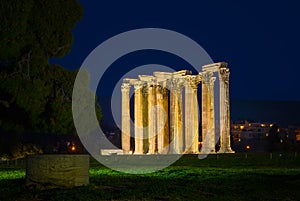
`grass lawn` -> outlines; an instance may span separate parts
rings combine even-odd
[[[0,201],[10,200],[29,201],[49,200],[58,201],[68,200],[72,201],[81,200],[85,201],[110,200],[213,200],[221,201],[222,200],[233,200],[237,201],[242,200],[300,200],[300,156],[297,157],[293,154],[285,154],[281,156],[274,154],[271,160],[268,154],[259,154],[249,153],[246,159],[245,154],[235,154],[219,155],[218,160],[216,155],[210,155],[207,159],[199,160],[196,155],[185,155],[173,165],[158,172],[142,175],[133,175],[117,172],[104,167],[95,161],[91,159],[90,178],[90,185],[71,189],[63,189],[41,190],[26,188],[24,184],[25,172],[23,165],[10,165],[4,164],[0,165]]]

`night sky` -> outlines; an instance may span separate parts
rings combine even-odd
[[[90,52],[105,40],[120,33],[134,29],[143,28],[160,28],[169,29],[183,34],[194,40],[203,47],[215,62],[222,61],[228,62],[231,70],[231,98],[239,99],[258,100],[300,100],[299,85],[300,65],[299,61],[300,35],[300,2],[296,0],[292,1],[190,1],[146,1],[121,1],[107,2],[87,0],[80,1],[84,9],[84,16],[73,31],[74,43],[71,52],[62,59],[52,59],[50,63],[58,63],[69,69],[78,69]],[[105,85],[101,95],[109,96],[114,85],[120,78],[124,74],[132,68],[145,64],[156,63],[180,69],[190,68],[185,61],[171,54],[157,51],[140,51],[125,56],[116,61],[106,73],[107,80],[101,80],[100,85]]]

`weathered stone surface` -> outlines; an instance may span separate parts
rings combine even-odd
[[[159,84],[156,88],[157,109],[157,153],[160,154],[167,154],[169,150],[169,134],[168,115],[168,91],[160,85]]]
[[[215,126],[214,105],[214,87],[215,77],[212,77],[214,73],[210,72],[203,72],[202,75],[202,81],[203,79],[202,88],[202,137],[203,141],[201,152],[203,154],[215,153]]]
[[[144,134],[143,129],[144,131],[143,122],[143,82],[139,81],[138,80],[135,84],[134,82],[134,91],[135,89],[134,98],[134,129],[135,145],[135,149],[134,154],[144,154],[143,139],[144,138],[143,135]]]
[[[201,81],[201,77],[198,75],[188,75],[186,76],[185,77],[185,127],[185,151],[184,153],[188,154],[192,154],[199,153],[198,142],[199,134],[198,123],[199,125],[198,118],[198,106],[197,93],[198,85]]]
[[[157,119],[156,100],[156,88],[153,83],[150,82],[149,86],[147,86],[148,92],[148,136],[149,148],[148,153],[151,154],[155,154],[156,152],[157,131]]]
[[[68,154],[60,155],[56,155],[32,155],[27,157],[26,172],[26,186],[34,186],[41,189],[55,188],[64,187],[73,187],[87,185],[89,184],[89,155],[66,155]]]
[[[128,83],[123,83],[122,86],[121,91],[122,89],[122,148],[125,154],[128,154],[130,151],[130,134],[131,136],[130,129],[130,99],[129,95],[130,89],[130,84]]]
[[[171,144],[170,151],[173,154],[181,154],[183,151],[183,136],[182,105],[182,90],[184,82],[184,80],[179,78],[175,78],[170,81],[170,100],[171,104],[170,111],[170,124],[171,122],[170,137],[171,135],[170,144]]]
[[[235,153],[231,150],[230,141],[230,124],[229,91],[229,70],[225,62],[204,65],[198,75],[192,75],[192,71],[184,70],[173,72],[154,72],[153,75],[139,75],[139,79],[124,79],[122,87],[122,148],[125,153],[133,153],[129,151],[130,145],[129,139],[125,137],[124,133],[130,133],[130,108],[127,85],[134,85],[135,90],[134,97],[134,123],[135,127],[134,132],[135,139],[134,144],[135,149],[133,154],[184,154],[199,153],[199,146],[198,85],[201,81],[202,87],[202,95],[201,99],[202,111],[201,117],[202,122],[201,126],[202,130],[202,144],[201,153],[206,154],[215,153],[216,133],[216,129],[215,122],[219,123],[220,147],[219,153]],[[216,73],[219,78],[219,103],[215,103],[215,92],[214,83],[216,79]],[[219,104],[220,109],[219,114],[220,119],[215,120],[215,104]],[[185,93],[184,100],[182,96],[183,89]]]
[[[218,153],[233,153],[235,152],[231,149],[230,140],[230,118],[229,97],[229,73],[230,75],[229,69],[226,62],[218,62],[220,63],[216,63],[203,66],[202,69],[204,72],[209,73],[217,72],[219,77],[219,89],[220,87],[219,95],[220,103],[219,101],[220,109],[220,149]]]

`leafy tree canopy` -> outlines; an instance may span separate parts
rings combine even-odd
[[[37,1],[33,0],[13,0],[2,2],[0,6],[1,12],[0,35],[0,42],[1,46],[0,53],[1,60],[4,62],[20,62],[19,64],[33,63],[37,65],[45,66],[48,62],[48,57],[61,57],[70,51],[70,49],[72,42],[72,35],[70,31],[76,24],[82,15],[82,9],[77,0],[41,0]]]
[[[0,7],[0,99],[0,131],[4,132],[23,133],[75,133],[72,117],[72,93],[73,85],[77,72],[71,72],[58,65],[50,65],[48,62],[50,57],[61,57],[69,52],[72,44],[72,35],[71,30],[81,18],[82,14],[82,8],[77,0],[11,0],[1,2]],[[101,118],[101,113],[98,107],[98,117]]]

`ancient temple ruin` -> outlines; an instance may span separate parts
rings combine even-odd
[[[122,130],[121,143],[124,154],[134,153],[135,154],[186,154],[199,153],[199,129],[198,102],[201,101],[201,118],[202,140],[201,153],[207,154],[216,152],[215,148],[216,142],[215,133],[215,108],[214,85],[216,78],[213,73],[217,74],[219,81],[219,111],[220,148],[219,153],[233,153],[230,144],[230,119],[229,96],[229,69],[224,61],[203,66],[202,72],[194,76],[189,70],[183,70],[176,72],[154,72],[153,75],[139,75],[139,79],[132,79],[128,78],[124,79],[121,87],[122,95]],[[132,85],[134,88],[134,129],[131,130],[130,105],[130,89]],[[202,96],[198,101],[198,87],[201,83]],[[129,137],[134,137],[133,142]],[[183,103],[183,94],[184,96],[184,106]]]

